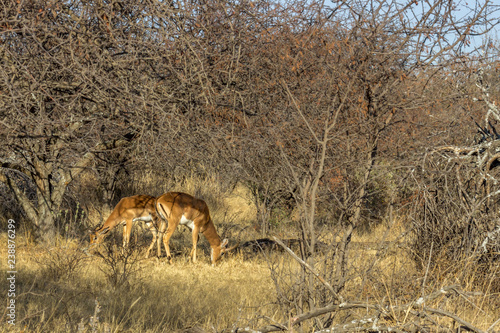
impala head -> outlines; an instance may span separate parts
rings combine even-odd
[[[90,233],[90,244],[97,244],[101,243],[105,236],[109,230],[110,229],[106,228],[103,230],[96,229]]]
[[[227,252],[231,251],[236,248],[239,244],[239,243],[229,248],[227,248],[228,240],[224,239],[219,246],[216,246],[212,247],[211,252],[211,256],[212,266],[216,266],[215,265],[220,258]]]

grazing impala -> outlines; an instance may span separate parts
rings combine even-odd
[[[188,194],[177,192],[169,192],[157,198],[156,203],[156,209],[161,218],[169,224],[165,235],[163,235],[163,241],[167,255],[168,260],[172,262],[169,245],[169,241],[173,233],[179,224],[189,227],[192,231],[192,235],[193,247],[191,253],[192,260],[196,263],[196,250],[200,231],[204,235],[210,244],[211,248],[211,260],[213,267],[223,253],[234,249],[237,245],[226,250],[228,239],[221,240],[210,217],[208,206],[203,200],[195,198]],[[160,230],[161,235],[165,232],[166,224],[162,223]]]
[[[157,242],[158,229],[155,205],[156,198],[151,196],[143,195],[134,196],[122,198],[116,206],[111,214],[102,226],[94,230],[90,236],[90,243],[101,243],[108,232],[118,225],[124,225],[123,232],[123,245],[125,249],[128,245],[132,229],[133,223],[138,222],[144,222],[153,235],[153,240],[148,249],[146,255],[148,259],[150,251],[154,246],[155,242]],[[157,250],[160,255],[161,248]]]

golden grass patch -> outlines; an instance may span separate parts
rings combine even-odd
[[[106,277],[104,260],[96,256],[86,256],[72,243],[49,248],[38,245],[18,249],[17,302],[17,317],[20,325],[26,326],[27,332],[59,332],[78,331],[78,325],[89,330],[96,328],[100,332],[107,326],[111,331],[144,332],[168,332],[192,326],[214,327],[220,329],[229,327],[243,318],[251,318],[261,306],[274,300],[274,289],[269,278],[269,272],[265,263],[243,262],[239,256],[227,256],[217,267],[212,267],[207,256],[201,255],[197,263],[186,262],[186,257],[181,255],[174,258],[174,265],[167,264],[165,259],[142,259],[143,251],[135,251],[130,257],[132,268],[136,270],[122,286],[112,286]],[[72,260],[80,260],[78,265],[71,265]],[[94,318],[97,309],[98,320]],[[6,268],[2,262],[3,273]]]
[[[177,332],[190,327],[200,327],[209,332],[218,332],[237,327],[259,327],[273,322],[285,322],[290,318],[277,303],[277,290],[270,272],[282,269],[282,283],[293,285],[302,271],[301,266],[284,252],[272,253],[268,256],[254,254],[233,254],[225,256],[216,267],[211,267],[206,240],[200,236],[198,263],[186,262],[191,244],[190,232],[177,230],[172,240],[172,247],[176,250],[173,265],[168,264],[165,258],[142,259],[151,235],[134,228],[134,235],[138,235],[139,241],[133,239],[132,250],[128,256],[120,257],[120,242],[108,253],[101,247],[102,257],[89,255],[81,250],[89,244],[60,238],[51,248],[26,242],[21,234],[17,239],[17,322],[24,332]],[[498,317],[499,295],[494,293],[493,276],[487,277],[482,269],[468,261],[449,263],[444,262],[426,270],[415,264],[405,243],[399,237],[403,230],[403,221],[399,220],[389,228],[384,223],[372,229],[370,233],[355,233],[349,250],[348,279],[342,294],[347,301],[362,301],[383,306],[390,306],[415,303],[418,298],[450,285],[459,283],[464,289],[477,293],[464,296],[440,297],[425,305],[453,313],[486,331]],[[236,187],[234,192],[224,196],[225,190],[210,187],[211,178],[199,183],[192,178],[186,191],[197,192],[209,201],[215,224],[221,236],[231,235],[238,239],[243,234],[228,228],[236,225],[245,231],[255,219],[255,209],[243,187]],[[330,256],[339,236],[338,229],[329,231],[326,225],[323,240],[329,242]],[[383,320],[389,323],[405,323],[410,317],[403,311],[395,312]],[[353,310],[348,317],[342,312],[333,323],[362,318],[367,310]],[[457,327],[449,318],[440,317],[435,324],[448,328]],[[110,276],[123,273],[125,277],[120,283],[113,283]],[[316,260],[318,273],[327,274],[322,265],[325,261]],[[312,321],[303,326],[305,332],[313,331]],[[2,261],[2,278],[6,278],[6,262]],[[0,243],[5,244],[8,236],[0,233]],[[0,254],[6,259],[7,247],[1,247]],[[105,240],[105,245],[117,241],[110,237]],[[4,317],[0,331],[6,331]],[[100,219],[97,209],[92,219]],[[121,226],[116,233],[121,235]],[[253,237],[250,232],[245,237]]]

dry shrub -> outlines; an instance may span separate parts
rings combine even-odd
[[[51,281],[56,282],[62,279],[70,279],[80,272],[81,268],[88,262],[89,256],[83,251],[82,251],[79,244],[69,241],[71,242],[65,242],[59,246],[51,247],[43,245],[38,245],[29,252],[33,253],[32,259],[38,266],[38,271],[40,275],[40,279],[46,281]]]
[[[136,246],[133,244],[129,244],[128,248],[120,248],[113,242],[108,242],[101,245],[102,252],[98,250],[94,253],[102,260],[98,267],[105,276],[111,287],[115,289],[124,288],[129,288],[132,281],[136,282],[139,269],[138,265],[139,259],[139,251],[136,251]]]
[[[141,169],[133,172],[128,180],[121,189],[121,193],[120,197],[123,197],[138,194],[144,194],[158,196],[164,193],[173,191],[184,192],[204,200],[208,203],[212,210],[217,210],[224,205],[224,198],[230,194],[236,185],[214,172],[209,172],[201,170],[196,173],[192,172],[184,174],[175,175],[175,177],[169,177],[155,169]]]

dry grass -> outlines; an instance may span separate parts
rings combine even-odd
[[[263,326],[270,322],[257,319],[263,317],[280,322],[286,321],[275,302],[276,292],[270,277],[268,262],[262,256],[246,261],[239,255],[225,257],[217,267],[210,267],[208,254],[201,255],[198,264],[186,262],[186,255],[177,255],[173,265],[167,264],[164,259],[142,259],[145,249],[139,248],[132,253],[134,271],[127,278],[127,283],[116,287],[107,279],[104,260],[96,256],[86,256],[80,251],[81,246],[73,242],[63,242],[49,249],[39,245],[29,244],[18,248],[17,303],[18,328],[22,325],[27,332],[176,332],[189,327],[200,327],[209,332],[219,332],[224,329],[251,325],[255,327]],[[384,253],[368,248],[358,248],[351,251],[352,269],[356,271],[355,278],[348,282],[344,295],[349,300],[361,300],[369,303],[391,305],[413,302],[424,293],[429,293],[442,287],[459,282],[456,275],[435,271],[428,272],[427,282],[423,281],[424,272],[419,272],[400,248],[387,249]],[[498,296],[491,293],[487,284],[480,288],[471,281],[480,277],[478,272],[469,276],[470,285],[463,286],[479,293],[471,296],[449,298],[444,296],[426,305],[451,312],[485,330],[498,318]],[[291,266],[298,271],[300,267],[285,254],[276,254],[273,260],[279,261],[282,266]],[[407,313],[394,313],[391,320],[403,323],[408,319]],[[453,321],[442,317],[437,324],[453,328]],[[362,318],[364,311],[351,311],[349,319]],[[307,324],[304,328],[309,332],[313,329]],[[338,322],[347,318],[338,315]],[[2,248],[1,256],[7,255]],[[2,261],[2,272],[6,270]],[[93,321],[95,314],[99,320]]]
[[[266,308],[264,304],[272,302],[275,298],[267,267],[264,263],[244,262],[238,257],[227,257],[216,267],[210,267],[208,256],[201,256],[198,264],[187,263],[184,256],[178,256],[172,266],[162,260],[142,260],[143,250],[132,252],[134,271],[128,276],[125,284],[114,286],[107,278],[104,260],[96,256],[87,257],[73,244],[59,244],[60,246],[49,249],[37,245],[18,249],[17,299],[17,320],[30,332],[59,332],[78,331],[78,323],[90,333],[97,300],[100,308],[97,327],[99,332],[109,328],[111,332],[172,332],[186,327],[199,326],[219,330],[253,317],[258,312]]]
[[[467,258],[453,263],[440,261],[439,254],[433,254],[438,264],[434,266],[427,266],[427,262],[417,264],[410,254],[410,250],[403,239],[398,238],[404,230],[401,221],[397,221],[389,230],[383,224],[367,235],[354,235],[353,240],[354,249],[357,242],[370,246],[359,247],[351,253],[351,265],[360,273],[348,286],[347,294],[358,295],[358,299],[367,301],[373,304],[383,304],[387,306],[396,306],[406,304],[414,304],[419,298],[427,296],[448,286],[457,285],[463,293],[459,295],[452,293],[452,297],[444,295],[422,305],[430,308],[443,310],[453,314],[480,329],[496,332],[500,329],[500,322],[495,322],[500,319],[500,293],[492,291],[494,283],[498,283],[495,271],[486,276],[474,259]],[[434,331],[451,329],[456,330],[460,325],[446,316],[437,315],[429,327],[429,331]],[[390,323],[396,322],[403,325],[414,319],[408,312],[394,312]]]
[[[276,303],[276,290],[271,277],[270,268],[286,267],[292,274],[301,270],[300,266],[284,253],[276,253],[267,261],[265,256],[246,257],[235,255],[224,257],[217,267],[210,267],[206,241],[201,236],[199,263],[185,262],[190,245],[190,233],[177,231],[171,245],[178,250],[173,265],[166,264],[165,258],[142,260],[150,235],[146,233],[146,240],[137,228],[134,233],[141,236],[127,258],[126,266],[117,248],[108,255],[102,248],[103,256],[114,259],[109,262],[98,256],[89,256],[80,250],[86,245],[73,241],[61,241],[50,249],[27,240],[20,234],[16,240],[17,244],[16,314],[18,323],[14,332],[178,332],[190,327],[200,327],[207,332],[218,332],[237,327],[261,327],[273,321],[286,322],[288,318]],[[414,303],[418,298],[448,285],[458,284],[465,290],[476,292],[472,295],[450,297],[442,296],[425,305],[448,311],[484,330],[488,329],[500,316],[498,294],[494,294],[493,278],[485,276],[483,270],[467,262],[445,263],[429,269],[419,269],[409,255],[404,242],[396,237],[402,232],[402,224],[400,220],[388,230],[385,224],[372,230],[370,234],[354,235],[349,264],[351,276],[343,293],[346,300],[389,306]],[[237,187],[233,192],[210,188],[208,178],[202,187],[193,180],[189,188],[209,202],[219,232],[236,236],[242,234],[228,229],[227,225],[236,224],[243,230],[252,225],[254,211],[243,188]],[[334,323],[356,320],[366,315],[366,311],[356,310],[336,315]],[[404,311],[382,319],[389,324],[403,325],[412,318]],[[438,317],[430,330],[458,327],[450,318]],[[124,283],[113,283],[110,277],[110,264],[124,271]],[[0,331],[8,331],[4,312],[0,326]],[[303,326],[304,332],[313,332],[312,321]],[[0,253],[3,259],[7,257],[7,247],[1,247]],[[6,244],[6,234],[0,234],[0,244]],[[6,262],[2,260],[3,277],[5,282]],[[110,237],[106,243],[120,242]],[[499,324],[491,330],[500,330]],[[338,235],[325,237],[335,239]]]

